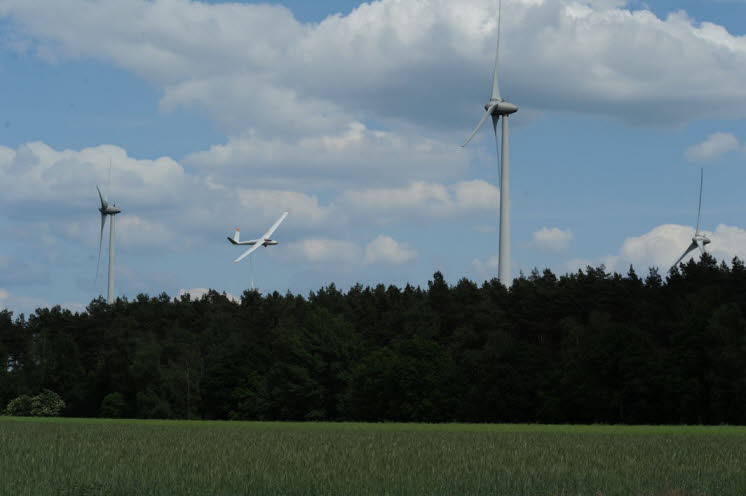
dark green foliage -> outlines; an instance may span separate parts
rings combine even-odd
[[[111,393],[105,396],[101,404],[100,413],[100,417],[105,418],[126,418],[129,408],[125,399],[121,393],[115,392],[116,393]]]
[[[138,296],[133,301],[121,300],[110,306],[98,298],[81,314],[54,307],[16,318],[8,311],[0,311],[0,406],[21,395],[48,389],[59,392],[67,404],[64,415],[171,419],[427,421],[508,422],[746,424],[746,268],[737,258],[728,266],[707,256],[680,266],[665,278],[654,269],[643,278],[630,269],[625,277],[597,267],[558,277],[548,270],[519,277],[508,290],[493,279],[479,286],[463,278],[452,287],[439,272],[425,288],[357,285],[344,292],[331,285],[306,297],[245,291],[239,304],[212,290],[201,299]]]

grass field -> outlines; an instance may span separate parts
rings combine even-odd
[[[257,423],[17,419],[0,417],[0,495],[444,495],[497,495],[682,496],[687,495],[746,496],[746,427],[632,427],[596,426],[336,424]]]

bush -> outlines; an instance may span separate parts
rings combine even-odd
[[[8,405],[6,409],[7,415],[14,416],[25,416],[48,417],[60,416],[65,407],[65,402],[55,393],[48,390],[44,390],[39,394],[33,397],[26,395],[22,395],[12,400]]]
[[[169,403],[165,400],[161,398],[152,390],[137,392],[136,398],[138,411],[137,415],[139,418],[154,419],[167,419],[174,418],[174,416]]]
[[[32,405],[33,397],[26,395],[22,395],[14,399],[9,402],[6,408],[6,414],[10,416],[31,416]]]
[[[65,407],[65,403],[57,393],[49,390],[43,390],[40,394],[32,398],[32,403],[31,416],[48,417],[55,417],[60,415]]]
[[[99,414],[104,418],[122,418],[126,416],[128,408],[128,406],[124,397],[121,393],[116,392],[106,395],[102,401]]]

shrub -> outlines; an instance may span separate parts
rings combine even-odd
[[[31,416],[33,397],[26,395],[22,395],[14,399],[9,402],[6,408],[6,414],[10,416]]]
[[[65,403],[57,393],[49,390],[44,390],[39,394],[32,398],[32,403],[31,416],[48,417],[55,417],[61,414],[65,407]]]
[[[122,418],[126,416],[128,408],[128,406],[124,397],[121,393],[116,392],[106,395],[102,401],[99,414],[104,418]]]
[[[12,400],[7,406],[6,411],[7,415],[14,416],[27,416],[48,417],[59,416],[65,408],[65,402],[55,393],[48,390],[44,390],[36,396],[22,395]]]

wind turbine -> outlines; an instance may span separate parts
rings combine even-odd
[[[490,116],[492,119],[498,153],[500,174],[500,218],[498,280],[507,287],[511,285],[512,278],[511,272],[510,237],[510,200],[509,177],[509,133],[508,116],[518,111],[518,107],[502,98],[499,89],[499,60],[501,25],[501,0],[498,7],[497,45],[491,95],[489,102],[484,106],[486,112],[470,136],[462,146],[465,147],[474,137]],[[502,118],[502,144],[501,151],[498,141],[497,126],[501,116]]]
[[[702,254],[705,254],[705,246],[711,243],[710,239],[700,232],[701,210],[702,201],[703,179],[703,167],[701,170],[701,176],[699,198],[699,202],[697,222],[695,233],[691,243],[683,254],[673,265],[669,271],[678,265],[689,253],[698,248],[699,248]]]
[[[103,196],[98,186],[96,186],[100,198],[101,204],[99,211],[101,215],[101,224],[99,250],[96,274],[96,281],[97,281],[101,257],[103,235],[107,216],[110,217],[109,249],[108,284],[107,303],[111,305],[114,301],[115,263],[115,216],[123,211],[115,206],[117,205],[108,203],[108,197]],[[109,174],[109,190],[111,182],[111,163],[110,161]]]
[[[240,241],[240,229],[236,228],[233,238],[227,238],[230,243],[234,245],[251,245],[251,248],[244,253],[233,262],[236,264],[252,253],[261,246],[273,246],[279,244],[277,241],[271,239],[271,236],[288,215],[288,212],[284,212],[278,220],[259,238],[247,241]]]

